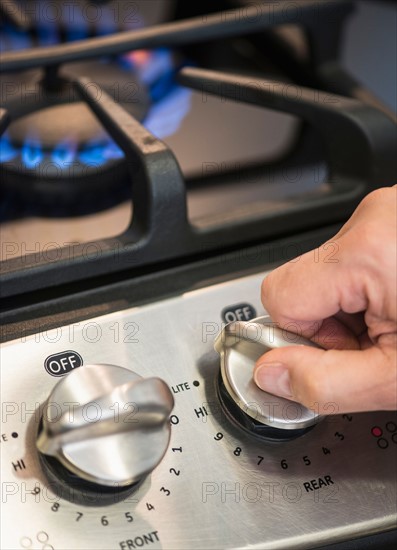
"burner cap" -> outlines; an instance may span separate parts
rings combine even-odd
[[[67,144],[77,152],[83,150],[86,145],[92,143],[104,143],[110,139],[105,131],[88,106],[81,102],[45,108],[18,119],[9,126],[8,132],[9,138],[13,146],[19,149],[23,148],[29,140],[39,145],[44,153],[51,153],[61,144]]]

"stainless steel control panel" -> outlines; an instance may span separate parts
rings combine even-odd
[[[307,431],[292,439],[271,441],[242,427],[219,397],[220,359],[214,348],[214,340],[227,321],[246,321],[264,314],[258,293],[264,273],[186,293],[174,298],[61,327],[12,341],[3,346],[1,356],[1,427],[2,549],[110,549],[129,550],[137,548],[162,549],[243,548],[260,549],[310,548],[395,528],[397,516],[397,418],[394,412],[334,415],[322,419]],[[175,403],[170,416],[171,437],[168,448],[159,464],[126,494],[105,497],[101,490],[84,492],[78,474],[57,485],[57,466],[49,476],[35,442],[43,425],[43,415],[56,384],[77,369],[103,364],[114,365],[129,370],[143,378],[159,377],[169,386]],[[70,414],[78,408],[80,417],[94,424],[105,414],[99,403],[81,398],[82,402],[62,402],[62,415],[69,406]],[[118,479],[120,460],[113,448],[102,445],[86,459],[94,466],[105,458]],[[91,368],[92,377],[75,377],[79,396],[92,395],[92,386],[98,383],[101,368]],[[128,402],[115,400],[110,406],[115,422],[135,421],[134,407],[129,415]],[[288,417],[297,413],[293,403],[288,403],[282,413]],[[52,404],[51,418],[57,418],[57,404]],[[329,403],[330,411],[337,412],[338,403]],[[131,445],[130,453],[140,452]]]

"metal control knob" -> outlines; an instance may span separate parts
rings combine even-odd
[[[125,487],[136,483],[155,468],[165,454],[170,438],[170,426],[169,417],[174,404],[172,395],[166,383],[157,377],[144,379],[130,370],[113,365],[93,364],[76,369],[66,376],[56,385],[44,406],[41,429],[37,439],[37,447],[51,465],[51,470],[54,474],[54,460],[62,465],[65,471],[72,474],[72,479],[86,480],[90,484],[108,487]]]
[[[319,415],[313,410],[309,409],[298,403],[271,394],[263,391],[256,385],[253,379],[253,372],[256,361],[267,351],[274,348],[296,345],[302,345],[318,347],[316,344],[294,333],[282,330],[273,323],[270,317],[266,316],[247,322],[233,322],[225,326],[215,341],[215,350],[221,355],[220,391],[221,401],[226,404],[229,416],[238,417],[241,424],[243,416],[248,415],[248,422],[243,421],[244,427],[251,426],[251,431],[258,434],[263,434],[265,439],[288,439],[302,434],[319,420]]]

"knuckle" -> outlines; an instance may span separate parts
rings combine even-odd
[[[366,260],[370,267],[376,267],[382,270],[387,266],[384,265],[394,260],[396,256],[395,237],[389,234],[389,228],[375,220],[371,220],[361,225],[360,229],[360,239],[366,251]]]
[[[375,204],[379,202],[388,202],[392,199],[396,200],[395,199],[395,193],[397,189],[396,185],[391,187],[385,187],[373,190],[364,197],[361,202],[359,206],[362,207],[371,207]]]
[[[274,280],[275,279],[274,272],[271,272],[263,281],[261,287],[261,293],[262,301],[265,307],[271,306],[273,290],[275,285]]]
[[[284,264],[273,271],[263,280],[261,288],[261,296],[263,305],[269,310],[269,313],[277,313],[284,309],[284,303],[289,292],[285,292],[287,288],[291,288],[288,283],[289,275],[289,264]]]

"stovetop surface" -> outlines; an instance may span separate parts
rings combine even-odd
[[[255,173],[247,177],[244,167],[269,162],[284,155],[296,141],[300,126],[298,118],[208,96],[204,99],[200,93],[192,91],[187,99],[176,99],[172,92],[160,104],[155,117],[151,116],[147,122],[175,153],[188,185],[188,214],[192,222],[202,227],[243,206],[248,210],[256,203],[267,201],[270,207],[281,198],[304,194],[322,187],[328,174],[324,163],[312,164],[301,178],[293,170],[262,178]],[[117,235],[128,227],[132,214],[131,201],[115,206],[126,199],[126,191],[113,190],[113,200],[100,200],[97,194],[91,193],[88,201],[75,201],[73,205],[65,206],[60,200],[40,207],[39,202],[33,203],[11,195],[8,186],[2,202],[2,227],[3,240],[9,245],[2,247],[2,260],[18,257],[43,249],[50,241],[60,248],[71,242],[85,242]],[[379,5],[362,1],[347,22],[341,49],[341,62],[353,75],[369,87],[391,108],[395,109],[395,83],[388,68],[395,65],[394,49],[390,43],[396,38],[393,32],[373,33],[373,27],[384,29],[393,22],[393,8],[386,3]],[[33,36],[21,31],[15,31],[9,21],[4,29],[2,47],[4,51],[31,46],[36,42],[46,45],[62,40],[74,40],[97,34],[105,36],[111,32],[160,23],[172,18],[177,7],[174,2],[151,2],[150,10],[145,3],[136,2],[127,7],[119,6],[117,2],[104,3],[90,10],[99,10],[96,25],[88,26],[77,4],[84,6],[84,2],[76,3],[71,19],[70,11],[64,10],[62,23],[56,19],[56,33],[49,33],[50,21],[45,20],[39,23],[46,3],[36,2],[37,7],[29,12],[40,30]],[[221,47],[212,52],[212,63],[229,70],[237,60],[241,61],[244,57],[225,55]],[[262,74],[268,77],[288,78],[275,64],[266,59],[266,69],[261,68]],[[280,29],[280,33],[290,33],[296,47],[306,49],[296,29]],[[242,42],[232,47],[239,49],[252,61],[257,53],[250,52],[251,44]],[[4,75],[7,83],[16,81],[19,94],[23,86],[20,73]],[[65,163],[68,151],[61,147],[57,154],[57,162]],[[84,202],[99,213],[82,216]],[[158,60],[147,63],[152,73],[158,71]],[[223,182],[226,177],[229,188],[226,194]],[[376,63],[376,54],[382,58],[382,63]],[[216,51],[219,59],[214,60]]]

